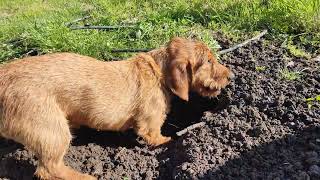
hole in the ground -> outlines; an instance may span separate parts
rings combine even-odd
[[[103,131],[99,131],[85,127],[80,127],[82,128],[73,131],[74,138],[71,144],[75,146],[86,145],[90,143],[95,143],[103,147],[107,147],[105,146],[117,148],[118,147],[123,147],[132,148],[136,146],[141,146],[139,142],[136,140],[137,138],[136,134],[132,131],[134,130],[129,130],[125,132],[115,132]]]
[[[199,95],[194,93],[190,94],[189,102],[186,102],[176,97],[173,99],[171,111],[168,115],[165,123],[162,129],[164,135],[175,136],[175,133],[191,125],[200,121],[202,117],[204,112],[209,111],[215,112],[220,110],[226,108],[229,103],[229,99],[227,98],[226,91],[223,91],[221,95],[217,98],[211,99],[199,96]]]

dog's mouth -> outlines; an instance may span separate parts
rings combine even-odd
[[[200,93],[204,96],[210,97],[214,97],[218,96],[221,92],[221,88],[215,88],[207,87],[203,87],[202,89],[201,87],[201,91]]]
[[[216,92],[220,92],[221,90],[221,88],[215,88],[205,87],[204,89],[205,91],[210,93],[211,91],[211,93]]]
[[[204,81],[196,81],[194,90],[200,94],[198,95],[204,96],[202,97],[207,97],[212,98],[216,97],[221,93],[222,89],[226,87],[229,84],[221,83],[217,82],[212,79],[208,79]]]
[[[207,97],[214,97],[218,96],[221,92],[222,87],[212,86],[206,86],[202,85],[198,88],[196,89],[198,89],[198,93],[202,96]]]

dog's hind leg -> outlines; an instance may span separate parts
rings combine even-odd
[[[69,128],[68,121],[58,105],[57,105],[55,101],[47,98],[43,101],[37,99],[28,101],[27,107],[21,106],[12,114],[6,117],[11,119],[6,119],[4,125],[6,128],[5,133],[6,137],[14,140],[24,145],[29,150],[35,153],[39,160],[38,166],[35,173],[36,176],[41,179],[45,179],[82,180],[92,180],[96,178],[76,171],[64,164],[63,158],[69,146],[72,137]]]
[[[95,179],[94,177],[78,172],[69,167],[64,164],[63,158],[70,144],[71,136],[69,129],[66,123],[67,120],[62,117],[59,119],[55,119],[60,122],[55,125],[57,127],[49,127],[53,128],[45,132],[39,134],[40,137],[32,137],[36,139],[39,138],[39,140],[36,147],[32,147],[32,150],[36,153],[39,158],[39,164],[36,171],[35,175],[41,179],[51,179],[78,180],[76,179],[83,180],[91,180]],[[42,137],[44,133],[46,137]]]

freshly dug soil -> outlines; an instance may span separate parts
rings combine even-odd
[[[255,179],[299,180],[320,179],[320,102],[314,101],[307,103],[305,99],[320,95],[320,61],[315,59],[310,60],[293,57],[279,45],[258,41],[221,57],[220,60],[232,68],[236,76],[234,82],[216,99],[209,100],[192,94],[190,102],[183,102],[177,98],[174,101],[172,110],[163,129],[164,134],[173,135],[178,131],[190,125],[201,121],[206,122],[206,126],[192,130],[168,144],[157,148],[153,148],[146,145],[132,132],[120,133],[98,132],[91,129],[83,128],[73,132],[75,137],[65,159],[66,163],[77,170],[94,175],[100,179],[187,179]],[[21,146],[11,141],[0,140],[0,177],[7,179],[31,179],[37,163],[35,157]],[[282,75],[283,69],[300,72],[297,79],[289,80]]]

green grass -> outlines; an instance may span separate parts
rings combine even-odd
[[[316,102],[320,103],[320,95],[317,95],[317,96],[305,99],[306,103],[307,103],[309,108],[312,108],[314,103]]]
[[[256,66],[255,68],[257,72],[262,72],[266,70],[266,66]]]
[[[307,102],[316,101],[320,102],[320,95],[318,95],[316,96],[311,98],[307,98],[306,100]]]
[[[286,80],[291,81],[297,80],[301,78],[301,73],[297,71],[291,71],[287,69],[284,69],[280,71],[280,76],[281,78]]]
[[[292,55],[296,57],[300,57],[308,59],[312,58],[311,57],[311,55],[305,51],[296,46],[292,44],[289,44],[288,43],[287,48]]]
[[[65,51],[78,53],[104,59],[121,56],[125,57],[129,54],[122,54],[110,53],[110,49],[119,48],[150,48],[157,47],[165,43],[173,36],[196,37],[204,41],[215,51],[219,46],[212,36],[212,31],[220,31],[236,40],[266,28],[276,37],[294,37],[294,42],[298,38],[306,46],[311,43],[315,47],[320,47],[320,35],[319,31],[320,23],[320,0],[213,0],[209,1],[191,0],[137,0],[133,1],[127,0],[43,0],[0,0],[0,62],[19,57],[35,49],[43,53]],[[134,24],[135,28],[110,31],[84,30],[71,30],[65,26],[65,23],[89,14],[93,17],[85,22],[94,25],[111,25]],[[318,50],[312,50],[313,54]]]

